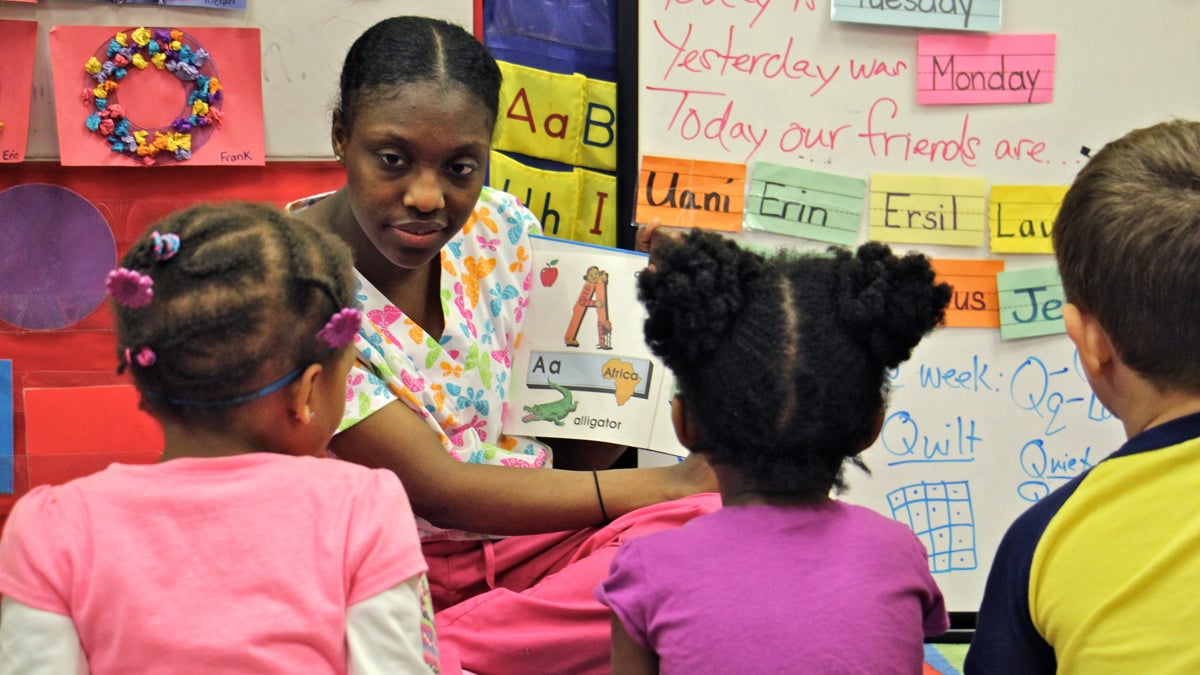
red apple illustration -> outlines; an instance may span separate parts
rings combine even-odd
[[[559,260],[555,259],[549,262],[544,268],[540,270],[539,276],[543,287],[549,287],[553,285],[559,276],[559,271],[555,266]]]

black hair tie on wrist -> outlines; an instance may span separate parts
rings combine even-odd
[[[611,520],[608,515],[604,504],[601,491],[598,480],[598,474],[596,470],[592,470],[596,493],[604,525],[610,524]]]

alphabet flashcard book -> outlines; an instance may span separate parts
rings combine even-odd
[[[650,449],[681,456],[687,452],[675,439],[669,406],[675,383],[666,366],[649,351],[643,336],[644,309],[637,298],[636,277],[647,265],[647,255],[546,237],[535,237],[531,258],[533,267],[522,337],[513,356],[513,378],[504,425],[506,432],[548,437],[581,438]]]

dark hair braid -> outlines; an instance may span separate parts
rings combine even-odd
[[[229,419],[227,407],[179,404],[176,400],[217,401],[238,396],[295,368],[329,359],[330,351],[315,335],[337,310],[353,305],[354,283],[349,251],[341,241],[323,230],[293,218],[268,205],[229,203],[196,206],[167,216],[150,228],[155,232],[178,235],[181,244],[175,256],[163,262],[155,256],[153,235],[149,231],[131,246],[120,266],[150,276],[154,283],[151,303],[134,309],[113,302],[117,320],[119,372],[130,366],[135,382],[155,412],[189,420],[223,424]],[[146,366],[126,361],[126,350],[134,354],[146,347],[154,353],[154,364]]]
[[[928,260],[917,253],[898,258],[883,244],[867,243],[856,254],[832,248],[829,255],[780,252],[766,259],[710,232],[692,231],[679,241],[665,240],[655,250],[655,267],[639,277],[639,296],[647,307],[646,338],[651,348],[676,374],[684,400],[703,434],[696,450],[715,462],[733,466],[763,491],[786,493],[827,493],[831,487],[842,487],[841,471],[846,458],[853,458],[869,440],[886,398],[886,371],[908,358],[918,341],[941,321],[952,291],[946,284],[935,284]]]

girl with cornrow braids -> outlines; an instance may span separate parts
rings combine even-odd
[[[337,234],[352,247],[366,322],[357,342],[360,364],[351,374],[352,397],[331,450],[342,459],[394,471],[406,486],[418,518],[434,596],[445,671],[463,668],[479,673],[607,673],[609,666],[609,613],[591,596],[620,540],[679,525],[719,506],[714,475],[701,459],[689,459],[668,467],[607,469],[626,448],[592,442],[546,441],[506,433],[503,420],[511,378],[511,353],[520,338],[534,272],[528,264],[532,235],[542,231],[534,215],[511,195],[484,186],[499,103],[501,69],[482,44],[460,26],[434,19],[405,16],[383,20],[358,38],[345,57],[331,129],[332,150],[347,172],[342,189],[293,202],[292,212]]]
[[[808,672],[921,673],[924,638],[949,628],[943,597],[930,574],[924,548],[908,527],[867,509],[830,498],[831,491],[844,487],[841,472],[846,461],[863,466],[857,455],[878,437],[886,406],[887,371],[907,359],[918,342],[941,321],[952,290],[936,283],[927,258],[915,253],[898,258],[884,244],[867,243],[854,252],[835,248],[827,255],[780,252],[767,259],[711,232],[691,231],[681,238],[656,236],[651,269],[639,276],[639,294],[649,313],[644,327],[648,343],[679,379],[672,411],[676,432],[682,444],[711,462],[725,506],[680,528],[623,543],[595,596],[612,610],[613,673],[777,673]]]
[[[425,571],[415,524],[405,492],[393,473],[321,458],[345,408],[346,378],[356,354],[351,343],[363,316],[356,305],[349,249],[334,236],[266,205],[232,203],[194,207],[168,216],[135,241],[107,281],[116,317],[119,371],[130,370],[145,409],[161,422],[166,442],[160,464],[114,466],[59,486],[37,486],[16,503],[0,543],[0,673],[210,672],[215,673],[411,673],[436,670],[438,657]]]

